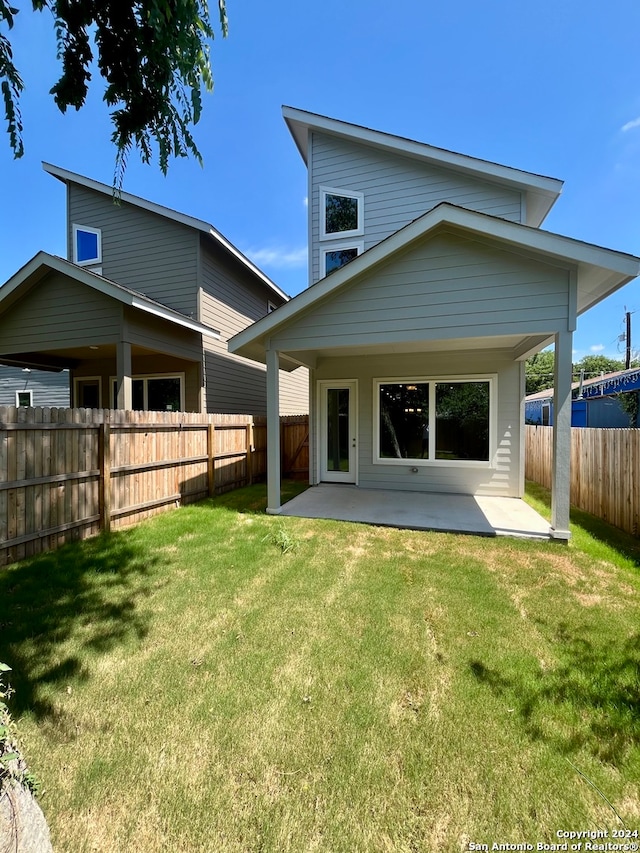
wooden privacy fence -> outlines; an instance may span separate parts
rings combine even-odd
[[[58,546],[66,541],[123,527],[167,509],[227,491],[263,477],[266,471],[266,419],[252,416],[162,412],[158,413],[104,410],[0,407],[0,566]],[[282,418],[281,435],[284,474],[302,475],[305,462],[305,442],[308,435],[308,417]]]
[[[640,429],[605,429],[571,428],[571,488],[570,499],[572,504],[634,535],[640,534]],[[525,431],[525,477],[550,488],[551,484],[553,427],[526,426]]]

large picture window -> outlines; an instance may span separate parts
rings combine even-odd
[[[417,462],[488,463],[491,458],[491,421],[492,377],[467,379],[380,380],[376,382],[378,447],[378,461],[391,462],[406,460]]]
[[[144,411],[184,411],[183,394],[183,375],[178,375],[166,376],[132,377],[132,409]],[[112,405],[115,409],[117,403],[117,381],[112,379]]]

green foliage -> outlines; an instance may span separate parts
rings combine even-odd
[[[128,157],[133,146],[139,150],[143,162],[150,162],[156,144],[161,172],[167,172],[169,158],[193,156],[201,163],[201,157],[191,133],[191,127],[199,122],[202,109],[202,89],[213,90],[209,43],[214,36],[206,0],[137,0],[131,3],[107,0],[32,0],[33,10],[50,9],[53,15],[62,74],[50,91],[58,108],[64,113],[69,106],[78,110],[85,104],[94,58],[106,83],[104,99],[111,111],[113,127],[112,140],[116,147],[115,187],[120,190]],[[23,155],[22,124],[18,103],[24,85],[15,66],[9,40],[0,33],[0,78],[10,145],[15,157]],[[10,29],[19,10],[0,0],[0,21]],[[225,0],[218,0],[220,25],[223,37],[228,33]]]
[[[38,786],[35,777],[28,770],[19,750],[15,724],[12,719],[6,701],[10,696],[13,690],[3,682],[4,674],[12,670],[9,666],[0,661],[0,796],[4,792],[5,788],[13,782],[23,785],[35,793]]]
[[[636,427],[638,423],[638,415],[640,411],[640,394],[636,391],[617,394],[616,396],[620,406],[627,415],[629,419],[629,425],[632,427]]]
[[[574,365],[574,379],[579,379],[581,371],[584,370],[585,379],[593,378],[600,375],[619,371],[625,369],[625,364],[623,360],[611,359],[601,355],[587,355]]]
[[[290,553],[296,551],[298,546],[298,542],[290,532],[286,528],[282,523],[280,526],[266,536],[263,541],[269,541],[280,549],[283,554]]]
[[[554,386],[554,364],[555,362],[554,351],[546,349],[536,354],[526,362],[526,394],[531,394]]]
[[[530,394],[553,387],[554,383],[554,375],[555,355],[553,349],[547,349],[535,355],[526,362],[526,393]],[[597,377],[602,374],[607,374],[625,369],[625,361],[613,359],[600,355],[587,355],[573,365],[573,381],[578,382],[584,370],[584,378],[589,379]],[[633,362],[631,366],[637,366],[638,362]]]

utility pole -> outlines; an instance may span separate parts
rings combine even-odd
[[[631,312],[627,311],[626,314],[626,346],[625,369],[629,370],[630,365],[631,357]]]

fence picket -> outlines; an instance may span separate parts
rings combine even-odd
[[[230,490],[266,474],[266,419],[262,417],[166,412],[127,412],[110,410],[30,409],[0,406],[0,566],[40,551],[50,550],[71,539],[88,537],[102,530],[115,530],[178,505]],[[304,437],[306,418],[282,418],[283,446],[298,448]],[[304,447],[295,461],[296,474],[304,461]]]
[[[633,535],[640,534],[640,479],[637,475],[640,464],[640,429],[605,429],[571,428],[571,504],[607,521]],[[553,427],[527,425],[525,429],[525,477],[549,488],[551,480]]]

